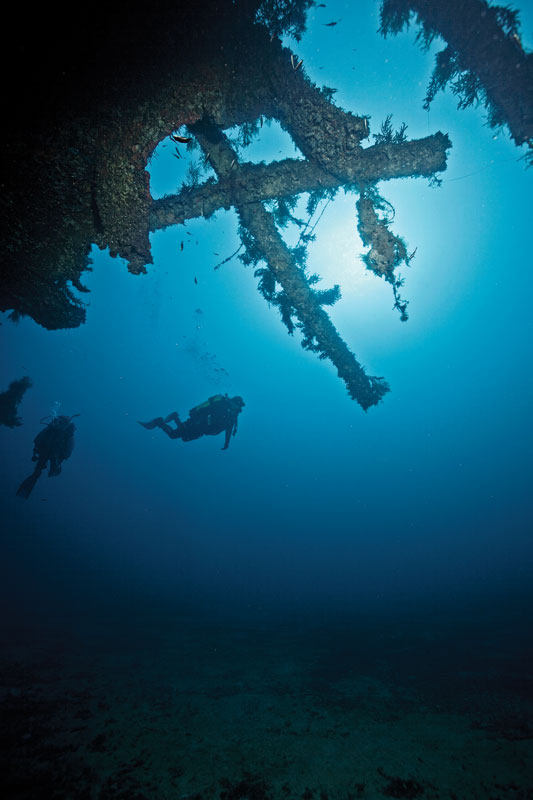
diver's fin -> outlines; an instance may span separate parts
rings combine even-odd
[[[159,417],[147,422],[138,421],[138,424],[149,430],[159,426],[163,423],[163,417]]]
[[[41,471],[36,471],[29,476],[29,477],[25,479],[19,487],[16,494],[20,497],[27,499],[30,495],[39,477],[40,477]]]

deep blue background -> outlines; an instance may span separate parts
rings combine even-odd
[[[46,332],[28,318],[15,325],[2,315],[2,390],[12,380],[29,374],[34,384],[21,405],[24,427],[0,430],[4,458],[0,463],[4,533],[2,589],[7,624],[107,621],[199,611],[208,615],[307,615],[328,621],[346,613],[391,615],[449,606],[461,617],[474,605],[488,612],[507,602],[527,611],[532,573],[531,408],[532,404],[531,227],[531,176],[506,134],[488,129],[482,109],[459,112],[450,93],[438,95],[429,114],[421,108],[433,58],[415,47],[413,31],[385,41],[378,34],[378,2],[331,3],[310,13],[308,34],[294,48],[311,80],[339,88],[335,101],[354,113],[370,114],[373,134],[389,112],[397,128],[404,120],[413,139],[442,129],[454,143],[440,189],[421,179],[389,182],[380,187],[397,211],[393,227],[417,253],[405,277],[410,320],[403,324],[393,309],[390,287],[364,270],[356,227],[355,196],[342,194],[324,211],[308,266],[324,277],[323,287],[340,282],[344,297],[330,312],[339,331],[370,374],[386,376],[393,391],[366,413],[350,400],[332,365],[303,350],[258,293],[252,271],[235,259],[214,272],[213,266],[238,248],[235,213],[219,212],[213,221],[195,221],[153,236],[154,264],[145,276],[130,276],[123,263],[95,250],[85,326],[75,330]],[[185,444],[142,429],[135,421],[187,409],[219,391],[242,395],[246,402],[237,436],[224,453],[220,437]],[[79,413],[75,451],[58,479],[42,478],[27,503],[15,497],[16,487],[31,470],[32,440],[57,401],[63,414]],[[176,160],[167,141],[151,162],[152,190],[155,197],[179,188],[189,156]],[[246,158],[269,160],[296,152],[277,125],[265,126]],[[533,4],[521,2],[524,46],[532,48]],[[341,18],[336,28],[322,24]]]

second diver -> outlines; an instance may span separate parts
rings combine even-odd
[[[231,398],[227,395],[218,394],[190,410],[188,419],[182,422],[176,412],[172,412],[166,418],[158,417],[148,422],[139,422],[139,424],[148,429],[159,428],[171,439],[179,438],[186,442],[197,439],[204,435],[217,435],[225,431],[225,440],[223,450],[228,449],[231,436],[236,436],[238,416],[245,404],[241,396],[236,396]],[[170,426],[169,422],[174,422],[176,427]]]

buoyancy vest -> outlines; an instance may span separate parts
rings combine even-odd
[[[222,401],[227,402],[228,398],[220,393],[216,395],[212,396],[204,402],[190,409],[189,414],[191,418],[207,410],[211,405],[215,403],[219,403]]]

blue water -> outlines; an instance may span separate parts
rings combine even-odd
[[[350,398],[331,364],[300,348],[299,334],[289,337],[277,314],[258,293],[252,270],[235,258],[215,271],[215,265],[239,247],[235,212],[229,210],[152,236],[154,263],[142,277],[128,274],[125,264],[94,248],[92,272],[86,274],[87,323],[76,330],[45,331],[27,317],[15,325],[2,314],[2,388],[26,374],[34,381],[20,405],[23,427],[0,430],[4,457],[0,464],[3,532],[2,591],[6,631],[74,631],[80,637],[95,629],[108,635],[137,623],[167,630],[186,618],[219,625],[319,625],[332,631],[349,619],[371,628],[378,624],[431,627],[446,618],[448,639],[468,619],[473,631],[510,630],[527,639],[531,613],[533,565],[531,467],[532,437],[531,195],[533,175],[508,137],[485,126],[483,109],[458,110],[450,92],[438,94],[428,114],[421,105],[438,42],[427,55],[414,46],[414,30],[384,41],[377,34],[377,3],[357,3],[331,2],[310,12],[308,30],[300,43],[288,42],[314,82],[338,88],[334,101],[353,113],[370,114],[370,133],[377,133],[387,113],[415,139],[440,130],[449,134],[453,145],[441,188],[430,188],[426,179],[391,180],[380,187],[397,212],[392,227],[417,253],[404,276],[410,319],[401,323],[388,285],[365,270],[356,228],[355,195],[340,193],[322,215],[308,265],[322,276],[324,289],[339,282],[343,297],[330,313],[339,332],[371,375],[385,376],[392,389],[380,405],[363,412]],[[243,395],[246,405],[228,451],[221,452],[222,436],[182,443],[136,423],[177,410],[180,414],[218,392]],[[41,417],[58,412],[78,415],[75,450],[57,479],[43,475],[28,502],[15,497],[16,488],[31,470],[32,445]],[[154,198],[178,189],[189,155],[178,161],[161,145],[149,168]],[[251,161],[296,156],[291,140],[273,123],[250,148]],[[533,5],[520,3],[525,48],[533,47]],[[468,666],[467,634],[458,635],[459,661]],[[531,674],[510,643],[512,670]],[[424,650],[416,656],[423,672],[436,656]],[[322,24],[343,18],[334,29]]]

